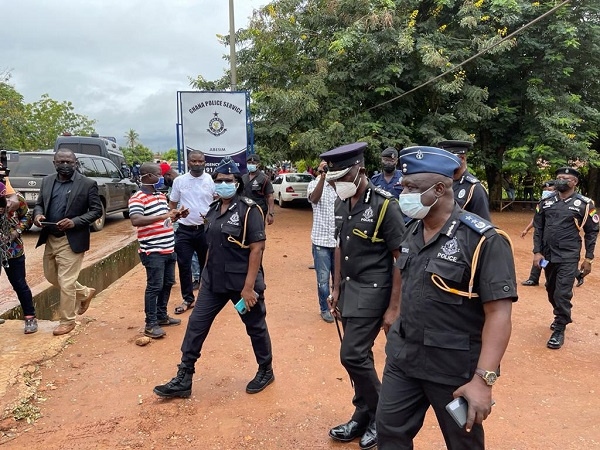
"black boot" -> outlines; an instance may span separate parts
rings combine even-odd
[[[246,388],[246,392],[251,394],[260,392],[264,389],[271,383],[274,381],[274,376],[272,366],[269,362],[269,364],[260,365],[256,375],[253,380],[249,382]]]
[[[165,384],[156,386],[153,391],[156,395],[167,398],[180,397],[185,398],[190,397],[191,393],[193,375],[195,371],[194,369],[190,369],[180,364],[178,367],[178,371],[176,376],[172,380]]]

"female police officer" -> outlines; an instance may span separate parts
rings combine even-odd
[[[219,163],[213,176],[215,183],[215,192],[220,198],[212,203],[206,217],[207,229],[208,255],[202,277],[198,301],[191,315],[181,349],[182,355],[177,374],[170,382],[154,387],[154,393],[162,397],[190,397],[194,367],[215,317],[230,300],[235,305],[243,298],[246,312],[242,307],[240,316],[250,337],[259,368],[255,378],[245,387],[248,393],[260,392],[273,381],[271,342],[265,319],[266,313],[263,293],[265,286],[261,263],[265,244],[264,218],[255,202],[239,195],[243,188],[240,173],[234,161],[227,157]]]

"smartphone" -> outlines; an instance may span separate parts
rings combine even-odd
[[[39,223],[43,226],[46,226],[57,225],[57,222],[50,222],[46,221],[42,221]]]
[[[467,419],[468,405],[467,401],[462,397],[458,397],[453,400],[449,403],[445,407],[448,412],[452,417],[460,428],[464,428],[466,424]]]
[[[545,268],[547,265],[549,261],[544,259],[543,258],[540,262],[540,266],[541,268]]]
[[[234,304],[235,308],[239,313],[241,315],[245,314],[247,312],[247,308],[245,302],[243,298],[241,298],[235,305]]]

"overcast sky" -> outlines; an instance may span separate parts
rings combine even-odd
[[[0,73],[8,69],[12,74],[11,82],[28,103],[36,101],[45,93],[57,101],[72,101],[76,112],[97,120],[95,128],[101,135],[114,136],[124,146],[126,132],[133,128],[140,136],[140,141],[152,150],[161,151],[176,147],[175,125],[177,116],[176,91],[190,89],[188,76],[195,77],[200,74],[207,80],[221,78],[229,63],[222,58],[230,49],[219,44],[216,34],[228,35],[229,26],[228,0],[6,0],[1,2],[2,20],[0,27]],[[235,29],[245,28],[253,10],[266,4],[269,0],[235,0]]]

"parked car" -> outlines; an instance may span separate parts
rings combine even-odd
[[[78,171],[84,175],[95,180],[98,184],[99,192],[103,207],[103,215],[92,224],[92,229],[97,232],[104,227],[106,215],[120,212],[128,219],[128,203],[130,196],[138,190],[137,185],[124,176],[118,168],[110,159],[102,157],[75,153],[78,160]],[[42,180],[44,176],[55,173],[53,161],[54,151],[29,152],[20,153],[18,160],[10,164],[10,184],[24,196],[29,207],[33,209],[38,197]]]
[[[57,137],[55,142],[54,151],[64,148],[70,149],[74,152],[88,155],[101,156],[109,159],[119,167],[125,162],[125,158],[117,143],[115,138],[109,137],[102,137],[97,134],[93,134],[90,136],[73,136],[69,134],[65,134]]]
[[[288,206],[289,202],[296,201],[307,201],[307,189],[308,185],[314,178],[311,174],[305,173],[285,173],[283,174],[279,174],[272,183],[274,191],[274,198],[279,204],[279,206],[283,208]]]

